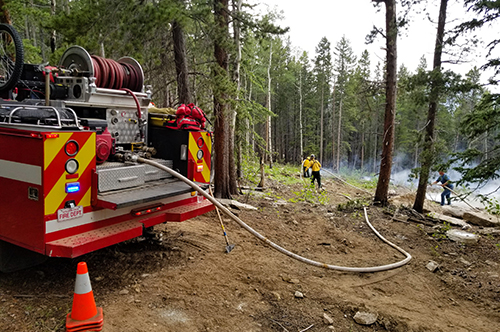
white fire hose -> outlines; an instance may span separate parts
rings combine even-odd
[[[210,201],[228,216],[253,235],[273,248],[290,257],[305,263],[315,266],[332,270],[351,272],[367,273],[384,271],[394,269],[402,266],[408,263],[412,259],[411,255],[399,247],[385,239],[371,224],[368,219],[366,208],[364,208],[365,219],[370,228],[371,228],[380,239],[406,256],[404,260],[394,263],[385,265],[369,267],[347,267],[332,265],[315,261],[298,255],[285,249],[269,240],[253,229],[236,216],[230,211],[196,184],[168,167],[148,159],[143,158],[136,155],[129,156],[129,160],[151,165],[167,172],[173,176],[179,179],[187,184]]]

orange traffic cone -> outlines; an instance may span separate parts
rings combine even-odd
[[[77,267],[77,271],[72,310],[67,316],[66,321],[66,332],[92,331],[101,331],[103,326],[103,313],[102,308],[96,306],[91,286],[86,263],[84,262],[80,262]]]

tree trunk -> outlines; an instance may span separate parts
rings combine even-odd
[[[416,196],[413,208],[418,212],[422,213],[426,194],[426,190],[428,185],[430,169],[434,161],[435,156],[434,135],[435,120],[437,111],[437,106],[443,85],[441,74],[441,62],[444,32],[446,20],[447,0],[441,0],[438,25],[434,55],[433,70],[431,77],[431,87],[429,99],[429,105],[424,145],[421,155],[421,168]]]
[[[373,154],[373,162],[372,167],[373,165],[372,172],[375,173],[377,172],[377,164],[378,146],[378,134],[376,131],[374,135]]]
[[[50,41],[50,45],[52,53],[54,53],[56,49],[56,31],[52,29]],[[51,0],[51,15],[53,18],[56,14],[56,0]]]
[[[321,93],[321,97],[320,116],[320,150],[319,159],[320,163],[323,163],[323,131],[324,111],[324,86],[322,83]]]
[[[188,69],[185,43],[184,34],[183,30],[178,21],[179,20],[174,20],[172,24],[172,34],[174,50],[174,59],[176,71],[177,79],[176,78],[179,101],[179,104],[189,104],[192,100],[190,89],[188,73]],[[184,0],[178,0],[181,5],[184,6]]]
[[[237,88],[236,95],[238,99],[240,98],[241,82],[240,74],[241,60],[241,43],[240,39],[241,25],[240,21],[237,19],[233,21],[234,36],[234,40],[237,50],[237,51],[234,63],[233,80],[236,84]],[[241,120],[239,117],[239,113],[235,109],[234,118],[234,127],[232,136],[234,137],[233,142],[234,146],[234,139],[236,142],[235,146],[236,154],[236,168],[235,180],[242,178],[242,145]],[[234,16],[238,17],[241,11],[242,4],[243,0],[233,0],[233,8]],[[236,131],[239,134],[235,134],[236,129],[240,129]]]
[[[229,131],[228,136],[229,156],[229,190],[231,194],[237,194],[237,169],[235,161],[235,153],[236,127],[237,109],[236,111],[236,105],[230,108],[229,113]],[[232,78],[233,82],[236,83],[237,89],[236,94],[236,98],[239,98],[240,83],[239,80],[240,70],[241,54],[240,31],[240,21],[237,19],[233,21],[234,36],[233,39],[237,48],[237,54],[234,60]],[[233,1],[233,8],[234,12],[233,17],[238,17],[240,10],[241,10],[242,0]]]
[[[267,119],[266,132],[266,149],[268,152],[269,164],[271,169],[273,166],[273,162],[272,149],[273,151],[272,142],[272,129],[271,124],[272,119],[270,114]],[[273,53],[272,46],[272,42],[271,40],[270,48],[269,63],[267,71],[268,79],[268,85],[266,105],[269,111],[272,112],[271,105],[271,76],[270,72],[272,63],[272,57]]]
[[[220,83],[215,89],[214,98],[214,110],[215,120],[214,129],[215,141],[214,145],[215,155],[215,196],[219,198],[230,198],[229,181],[229,163],[228,128],[226,110],[226,101],[227,95]],[[228,0],[216,0],[214,3],[214,15],[218,30],[214,43],[214,54],[217,64],[214,75],[216,76],[214,80],[216,85],[221,81],[225,81],[228,73],[228,55],[226,50],[223,45],[228,35],[228,19],[229,15],[228,10]],[[221,79],[216,77],[221,75]]]
[[[365,123],[363,120],[362,124],[361,143],[360,163],[360,167],[362,173],[363,172],[364,164],[365,145]]]
[[[342,98],[340,99],[339,112],[338,120],[337,137],[337,150],[336,167],[338,173],[340,170],[340,155],[341,145],[340,147],[341,141],[341,134],[342,114]]]
[[[333,84],[332,101],[332,168],[336,168],[334,167],[335,165],[335,89],[336,85],[335,80]]]
[[[12,23],[9,11],[8,10],[5,6],[5,1],[1,0],[0,1],[0,8],[1,12],[0,23],[4,23],[7,24],[12,25]]]
[[[388,204],[388,192],[391,173],[394,142],[395,122],[395,109],[397,84],[397,34],[396,11],[396,0],[385,0],[386,12],[386,45],[387,53],[386,97],[384,124],[383,144],[378,182],[375,194],[374,201],[379,203],[384,206]]]
[[[302,67],[300,68],[299,77],[299,121],[300,141],[300,162],[302,162],[302,158],[304,158],[303,139],[303,132],[302,111],[302,98],[303,100],[302,91]]]

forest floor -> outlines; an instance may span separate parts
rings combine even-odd
[[[421,222],[407,221],[401,217],[413,203],[414,193],[404,188],[395,188],[394,205],[384,208],[371,205],[371,195],[337,180],[324,178],[325,193],[318,195],[301,183],[285,185],[272,181],[263,193],[255,192],[236,197],[238,201],[254,206],[256,210],[232,209],[244,222],[270,240],[299,255],[331,265],[364,267],[389,264],[401,261],[405,256],[379,239],[366,223],[363,206],[367,207],[368,220],[382,236],[411,254],[412,260],[404,266],[384,272],[364,273],[341,272],[305,264],[279,252],[250,234],[231,219],[223,217],[230,244],[236,245],[229,254],[216,211],[184,222],[155,226],[156,240],[140,238],[94,252],[75,259],[52,259],[36,267],[8,274],[0,274],[0,331],[61,332],[65,330],[65,317],[71,310],[77,263],[84,260],[87,264],[96,303],[104,312],[104,332],[193,331],[338,331],[450,331],[491,332],[500,330],[500,234],[473,226],[469,231],[483,234],[476,245],[466,245],[451,241],[442,233],[451,226],[425,219]],[[376,321],[368,326],[353,320],[358,311],[376,315]],[[440,204],[426,201],[426,210],[440,211]],[[426,267],[431,260],[439,266],[433,272]],[[283,174],[297,179],[299,174]]]

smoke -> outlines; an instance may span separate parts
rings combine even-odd
[[[469,203],[474,206],[484,208],[481,197],[486,195],[488,199],[495,199],[500,202],[500,179],[488,181],[486,184],[470,183],[462,184],[457,187],[456,183],[461,180],[461,174],[453,169],[453,165],[446,173],[455,185],[454,191],[460,194]],[[390,181],[392,185],[405,188],[415,193],[418,186],[418,174],[413,174],[411,169],[415,167],[415,161],[410,155],[402,153],[394,156]],[[338,175],[343,178],[353,177],[366,182],[374,182],[378,181],[378,174],[370,171],[367,169],[373,169],[378,173],[380,165],[377,163],[376,171],[372,160],[366,160],[364,170],[351,168],[346,162],[342,162],[339,173],[332,168],[324,168],[328,171]],[[427,189],[427,199],[440,202],[441,187],[437,186],[430,186],[439,176],[438,171],[433,171],[429,174],[429,186]],[[455,196],[452,204],[460,206],[466,204]],[[325,172],[323,174],[327,177],[332,176]]]

